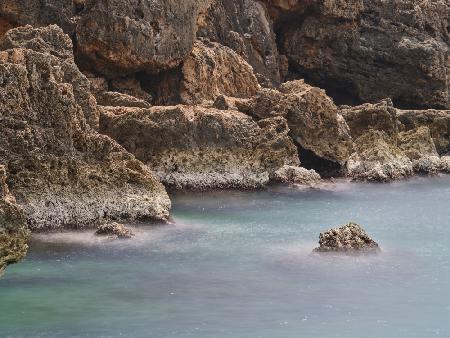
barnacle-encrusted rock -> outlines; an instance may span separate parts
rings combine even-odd
[[[250,117],[235,110],[221,110],[196,106],[153,107],[149,109],[103,107],[101,117],[101,131],[115,139],[138,158],[148,165],[168,187],[179,189],[185,188],[199,190],[211,188],[254,188],[261,187],[268,183],[276,170],[286,165],[299,165],[297,149],[288,135],[289,130],[285,119],[281,117],[267,118],[256,122]]]
[[[27,243],[29,236],[29,231],[26,224],[26,219],[22,209],[16,202],[15,198],[10,192],[6,183],[6,170],[4,166],[0,164],[0,277],[7,265],[20,261],[26,254],[28,248]]]
[[[134,233],[123,225],[116,222],[112,222],[112,223],[103,224],[98,226],[96,231],[95,234],[99,236],[108,236],[109,238],[128,239],[134,237]]]
[[[204,100],[214,100],[217,96],[222,95],[236,97],[249,97],[255,94],[259,88],[258,80],[253,73],[252,67],[241,57],[236,52],[229,48],[216,43],[198,40],[195,44],[193,49],[190,55],[184,63],[182,68],[181,97],[182,102],[188,104],[193,104],[200,103]]]
[[[145,218],[160,220],[168,219],[170,201],[163,187],[149,169],[109,137],[98,134],[92,127],[98,124],[95,101],[90,93],[90,83],[79,71],[70,54],[72,47],[70,40],[56,25],[36,30],[28,26],[9,31],[0,43],[0,121],[0,162],[7,166],[10,189],[23,209],[29,225],[34,229],[58,228],[63,226],[80,227],[92,227],[108,219],[127,219],[131,220]]]
[[[375,253],[379,252],[379,245],[372,239],[369,236],[362,227],[355,223],[348,223],[348,224],[329,230],[320,234],[319,239],[319,246],[313,251],[320,253],[334,252],[351,253]]]

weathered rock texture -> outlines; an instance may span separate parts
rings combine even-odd
[[[348,127],[332,100],[321,89],[310,86],[299,80],[285,83],[280,86],[279,90],[267,89],[261,89],[250,101],[240,103],[239,107],[242,111],[259,119],[274,116],[281,116],[287,119],[290,130],[290,134],[304,152],[300,154],[302,163],[306,164],[309,158],[312,165],[319,170],[327,171],[327,169],[337,170],[345,164],[351,152],[352,143]]]
[[[377,101],[390,96],[396,105],[408,107],[449,108],[449,72],[450,67],[448,30],[450,13],[450,3],[445,0],[420,1],[412,0],[356,0],[346,1],[334,0],[290,1],[266,0],[275,23],[275,29],[279,42],[280,53],[288,56],[291,73],[306,77],[316,84],[327,89],[338,101],[352,103]]]
[[[372,239],[368,235],[361,226],[355,223],[350,223],[345,225],[329,230],[320,234],[319,239],[319,247],[313,250],[316,252],[323,253],[331,252],[354,253],[375,253],[379,252],[379,245]]]
[[[103,224],[97,227],[95,234],[99,236],[108,236],[108,238],[113,239],[128,239],[134,237],[134,233],[123,225],[116,222],[111,222],[113,223]]]
[[[289,130],[285,119],[281,117],[263,119],[256,123],[252,118],[237,111],[181,105],[172,107],[155,107],[148,109],[106,107],[102,109],[101,131],[115,139],[138,158],[148,165],[168,187],[179,189],[185,188],[198,190],[210,188],[254,188],[261,187],[268,183],[276,170],[286,165],[299,165],[296,147],[287,135]]]
[[[255,94],[259,88],[258,81],[254,75],[252,67],[233,50],[217,43],[213,43],[206,41],[197,41],[190,55],[184,63],[182,69],[182,78],[180,95],[182,103],[189,104],[193,104],[200,103],[205,100],[214,100],[217,96],[222,95],[237,97],[249,97]]]
[[[170,202],[164,188],[146,167],[107,136],[99,135],[91,126],[99,124],[95,102],[90,93],[88,80],[78,70],[71,55],[72,47],[69,37],[64,35],[61,29],[55,26],[35,30],[29,26],[9,31],[0,43],[0,120],[0,163],[7,165],[9,184],[12,192],[23,209],[29,225],[35,230],[68,226],[82,227],[91,226],[108,219],[135,219],[146,218],[164,220],[168,217]]]
[[[294,166],[290,166],[286,165],[275,171],[274,176],[274,180],[281,183],[288,184],[292,184],[310,187],[314,187],[319,185],[322,181],[320,175],[313,170],[309,170],[301,167]]]
[[[279,57],[271,20],[265,7],[260,1],[248,0],[214,0],[205,14],[201,16],[198,23],[199,27],[198,36],[205,37],[229,47],[234,50],[246,60],[253,68],[258,79],[262,85],[271,87],[279,85],[281,81]]]
[[[122,0],[87,0],[76,29],[77,52],[87,60],[85,67],[93,67],[98,71],[109,76],[116,77],[120,74],[127,74],[139,71],[145,71],[153,73],[172,68],[180,64],[189,54],[193,46],[197,29],[197,18],[201,11],[206,10],[209,4],[209,0],[158,0],[154,1]]]
[[[450,154],[450,110],[398,110],[397,112],[400,123],[400,128],[402,131],[406,131],[418,128],[418,127],[425,126],[429,128],[438,153],[441,155]]]
[[[29,236],[29,231],[26,224],[26,219],[22,209],[16,202],[15,198],[9,191],[6,181],[6,170],[4,166],[0,164],[0,278],[7,265],[18,262],[20,260],[25,256],[28,248],[27,243]]]

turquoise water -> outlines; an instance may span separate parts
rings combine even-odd
[[[256,192],[226,192],[199,194],[179,194],[174,197],[174,225],[138,227],[136,239],[116,242],[95,238],[92,233],[74,233],[39,235],[32,242],[29,256],[21,263],[8,268],[6,276],[0,280],[0,336],[23,337],[355,337],[450,337],[450,176],[421,178],[385,185],[339,183],[328,191],[304,191],[292,188],[277,188]],[[382,254],[376,256],[352,257],[311,255],[320,231],[351,220],[361,223],[383,249]]]

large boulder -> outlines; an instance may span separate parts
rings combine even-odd
[[[397,110],[398,118],[400,122],[400,131],[407,131],[415,129],[422,126],[428,127],[436,147],[437,152],[441,155],[450,154],[450,110]]]
[[[84,66],[95,70],[111,77],[116,77],[121,74],[127,74],[139,71],[154,73],[173,68],[180,64],[190,53],[194,44],[197,28],[197,19],[200,13],[206,10],[209,5],[209,0],[186,0],[182,1],[168,0],[141,1],[137,0],[87,0],[76,28],[77,51]]]
[[[89,81],[79,71],[70,54],[72,47],[69,37],[64,35],[61,29],[56,26],[38,29],[29,26],[9,31],[0,44],[0,105],[2,109],[0,117],[0,163],[7,166],[10,189],[23,209],[31,229],[44,229],[65,227],[92,227],[107,219],[145,219],[164,220],[168,218],[170,201],[163,187],[149,169],[110,138],[99,134],[90,125],[98,125],[98,119],[94,113],[95,100],[91,100]]]
[[[148,165],[168,187],[178,189],[240,188],[245,189],[263,187],[273,176],[275,171],[285,165],[299,165],[296,147],[288,136],[289,130],[285,119],[281,117],[268,118],[256,122],[250,117],[235,110],[222,110],[197,106],[181,106],[153,107],[149,109],[103,107],[101,117],[101,131],[115,139],[138,158]]]
[[[376,253],[380,251],[379,246],[364,230],[362,227],[355,223],[348,223],[348,224],[326,231],[320,234],[319,239],[319,247],[313,250],[314,252],[323,253],[328,253],[332,252],[339,253]]]
[[[0,277],[7,265],[20,261],[26,254],[28,248],[27,243],[29,236],[29,231],[26,222],[26,218],[21,207],[16,202],[15,198],[10,192],[6,183],[6,168],[2,165],[0,165]]]
[[[282,76],[280,70],[282,63],[278,54],[276,39],[275,35],[273,31],[272,22],[264,5],[260,1],[248,0],[214,0],[208,9],[199,19],[198,37],[205,37],[213,41],[218,42],[234,50],[241,56],[252,66],[257,77],[261,85],[271,87],[279,85]]]
[[[344,166],[351,152],[352,142],[348,127],[332,99],[327,96],[323,90],[308,85],[300,80],[283,83],[278,90],[268,89],[262,89],[252,98],[239,104],[240,110],[259,119],[275,116],[281,116],[287,119],[290,130],[290,134],[295,141],[299,145],[302,164],[307,164],[310,157],[314,168],[320,170],[320,160],[327,163],[330,167],[339,169]]]
[[[273,17],[279,44],[280,53],[285,54],[289,60],[291,75],[304,77],[327,90],[335,98],[343,103],[373,102],[390,96],[396,106],[438,108],[449,108],[450,104],[448,76],[450,67],[448,30],[450,13],[450,3],[445,0],[422,1],[410,0],[329,0],[293,1],[265,0]]]
[[[182,76],[180,94],[182,102],[186,104],[193,104],[200,103],[204,100],[213,100],[220,95],[245,98],[254,95],[259,88],[258,81],[253,72],[252,68],[244,59],[231,49],[217,43],[213,43],[206,40],[202,41],[198,40],[195,44],[193,49],[190,55],[184,63],[182,67]]]

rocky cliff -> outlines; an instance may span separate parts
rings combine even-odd
[[[450,5],[444,0],[347,0],[185,0],[2,0],[0,6],[0,163],[4,168],[9,194],[15,195],[16,211],[32,230],[91,227],[110,220],[165,220],[169,217],[170,201],[165,189],[259,188],[274,182],[312,186],[324,177],[346,176],[352,179],[384,181],[406,177],[415,173],[426,174],[449,170],[450,138],[450,85],[449,28]],[[22,257],[24,245],[19,243],[16,258]]]

